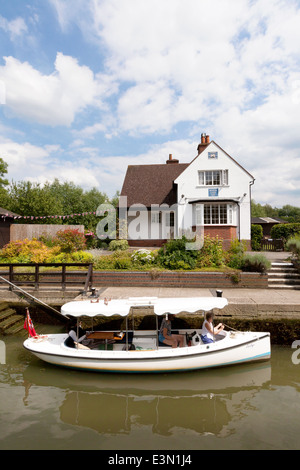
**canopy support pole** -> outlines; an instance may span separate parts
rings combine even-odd
[[[128,351],[128,316],[126,316],[126,351]]]

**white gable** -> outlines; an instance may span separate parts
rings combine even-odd
[[[249,193],[249,184],[254,178],[233,159],[216,144],[212,141],[199,156],[198,155],[184,171],[180,175],[175,181],[178,186],[178,200],[183,197],[191,199],[196,198],[204,198],[217,197],[221,199],[226,198],[239,198],[246,193]],[[208,181],[212,176],[213,180]]]
[[[251,186],[254,181],[254,177],[240,165],[213,141],[212,141],[189,165],[174,182],[177,184],[178,204],[178,226],[186,228],[194,225],[213,224],[237,227],[237,236],[241,239],[250,239]],[[210,222],[204,212],[211,214]],[[217,212],[218,216],[212,216]]]

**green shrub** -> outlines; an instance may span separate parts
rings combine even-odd
[[[85,251],[80,250],[73,253],[71,253],[72,261],[72,262],[77,263],[92,263],[94,260],[94,258],[92,254],[88,253]]]
[[[131,269],[132,265],[131,266],[131,261],[127,258],[117,258],[119,259],[115,259],[113,263],[113,267],[114,269],[127,270]]]
[[[196,259],[191,256],[190,254],[186,253],[184,253],[178,250],[179,251],[174,251],[161,257],[159,262],[162,267],[172,270],[180,270],[184,269],[185,270],[189,270],[195,268],[196,264]]]
[[[254,251],[259,251],[261,248],[261,244],[263,236],[263,229],[261,225],[252,224],[251,227],[251,246]]]
[[[288,251],[291,251],[294,256],[300,261],[300,236],[296,236],[291,238],[287,241],[286,247]]]
[[[184,237],[180,239],[171,240],[166,243],[164,247],[160,248],[156,259],[156,263],[161,266],[170,270],[179,269],[179,270],[184,269],[188,270],[196,268],[197,254],[196,250],[186,250],[186,243],[189,241]]]
[[[131,258],[131,253],[126,251],[118,250],[111,254],[99,256],[96,259],[95,257],[93,265],[95,270],[104,270],[125,269],[127,270],[132,268],[133,264]]]
[[[94,261],[93,266],[95,270],[108,270],[113,269],[113,265],[114,261],[113,257],[108,255],[98,256]]]
[[[40,263],[47,262],[47,260],[52,251],[42,242],[35,239],[32,240],[26,239],[23,240],[13,241],[4,246],[4,247],[1,251],[1,258],[3,262],[12,263]]]
[[[271,267],[271,263],[264,255],[260,254],[247,254],[245,255],[244,255],[241,267],[243,271],[250,272],[256,272],[265,273]]]
[[[113,240],[109,243],[109,247],[107,248],[111,251],[122,250],[127,250],[129,246],[128,243],[128,241],[123,239],[124,240]]]
[[[292,238],[295,234],[300,233],[300,223],[288,223],[286,224],[278,224],[273,226],[271,230],[271,238],[276,239],[282,239],[286,242],[291,236]]]
[[[246,250],[246,246],[245,242],[235,239],[231,241],[231,244],[229,249],[225,256],[227,266],[234,269],[241,269],[242,264],[245,250]]]
[[[243,255],[239,254],[231,254],[229,258],[228,259],[227,263],[226,263],[228,267],[235,269],[240,269],[242,268],[243,260]]]
[[[4,247],[1,251],[0,258],[2,262],[11,263],[86,263],[93,262],[93,257],[92,255],[81,250],[70,253],[69,252],[61,251],[61,246],[55,246],[51,248],[47,247],[42,241],[34,239],[32,240],[25,239],[19,241],[11,242]]]
[[[204,242],[203,246],[199,252],[197,262],[197,267],[217,267],[224,266],[225,264],[226,255],[222,245],[222,239],[215,237],[211,237],[208,235],[204,237]]]
[[[44,234],[41,235],[38,240],[42,242],[49,248],[53,248],[56,244],[55,237],[52,236],[44,233]]]

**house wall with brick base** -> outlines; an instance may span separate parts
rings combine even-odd
[[[231,242],[237,238],[237,226],[221,225],[211,225],[204,227],[204,236],[208,235],[213,238],[217,237],[222,240],[223,247],[226,251],[230,248]],[[140,240],[128,240],[129,246],[134,247],[152,247],[154,248],[163,246],[169,240],[165,239],[142,239]],[[251,250],[251,240],[243,240],[246,244],[247,250]],[[194,225],[193,230],[195,233],[196,228]]]
[[[217,237],[222,240],[223,247],[226,251],[230,248],[231,242],[237,238],[237,227],[235,226],[229,226],[211,225],[209,226],[205,226],[204,229],[204,236],[208,235],[209,236],[213,238]]]

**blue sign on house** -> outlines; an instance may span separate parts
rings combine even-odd
[[[215,189],[208,189],[208,196],[211,197],[217,197],[219,194],[219,189],[217,188],[213,188]]]
[[[214,152],[208,152],[208,159],[217,159],[218,157],[218,152],[216,151]]]

